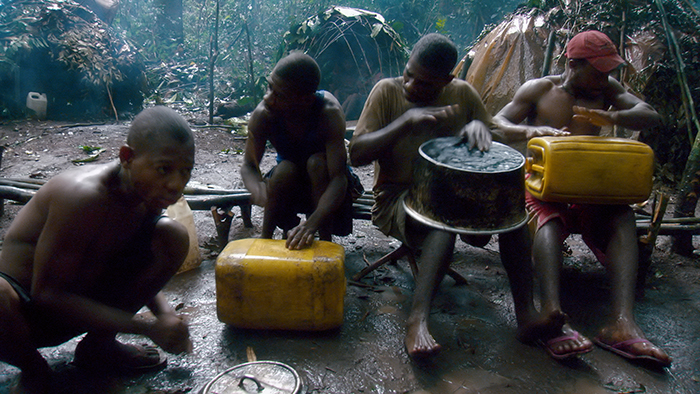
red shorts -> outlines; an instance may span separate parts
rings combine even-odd
[[[574,204],[547,202],[539,200],[526,191],[526,208],[529,215],[529,220],[528,225],[533,236],[543,225],[552,220],[557,219],[561,220],[564,226],[564,231],[561,235],[561,243],[572,233],[580,233],[584,241],[588,246],[596,257],[602,264],[606,264],[606,257],[603,251],[604,247],[599,242],[595,242],[595,235],[598,211],[593,205],[583,204]]]

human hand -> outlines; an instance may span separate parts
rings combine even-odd
[[[193,347],[189,335],[188,323],[184,316],[177,315],[169,313],[159,316],[153,325],[148,336],[155,343],[166,351],[175,354],[187,352],[191,354]]]
[[[458,123],[460,110],[458,104],[439,107],[417,107],[409,109],[405,114],[413,129],[418,130],[422,127],[429,126],[433,127],[437,125],[443,126],[443,125],[451,129],[456,128]]]
[[[526,131],[526,137],[528,141],[532,138],[546,136],[566,136],[571,135],[567,127],[560,129],[548,126],[538,126],[534,127],[528,127]]]
[[[287,235],[286,246],[288,249],[297,250],[311,245],[313,242],[317,228],[310,225],[308,221],[304,221],[294,228],[288,231]]]
[[[579,106],[574,106],[573,110],[575,114],[573,117],[573,121],[584,121],[599,127],[610,125],[612,125],[615,123],[611,112],[602,110],[595,109],[591,109]]]
[[[458,135],[462,142],[467,143],[470,150],[476,148],[477,148],[481,151],[488,151],[492,143],[492,135],[490,130],[482,121],[474,120],[465,125],[459,132]]]

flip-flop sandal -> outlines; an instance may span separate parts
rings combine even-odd
[[[633,338],[615,343],[611,345],[604,342],[597,337],[592,340],[602,348],[618,355],[624,358],[635,361],[650,361],[666,368],[672,364],[670,362],[666,362],[656,357],[644,354],[635,354],[625,350],[631,350],[630,346],[639,343],[644,343],[656,346],[648,340],[643,338]]]
[[[560,360],[568,359],[569,358],[592,351],[592,348],[586,348],[563,353],[557,353],[553,351],[553,346],[560,342],[577,340],[581,338],[580,333],[574,330],[572,334],[559,336],[546,341],[540,339],[537,341],[539,345],[545,349],[549,355],[555,359]]]
[[[167,358],[157,347],[148,345],[124,344],[117,345],[131,348],[134,353],[131,354],[126,350],[107,355],[103,354],[98,351],[92,353],[76,350],[74,357],[73,364],[82,368],[96,370],[116,370],[124,372],[146,372],[163,368],[167,363]]]

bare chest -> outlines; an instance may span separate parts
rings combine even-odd
[[[596,109],[603,109],[603,105],[602,101],[594,100],[578,99],[560,88],[556,88],[547,93],[537,104],[535,113],[532,116],[531,124],[538,126],[548,126],[560,129],[564,129],[575,135],[598,135],[600,128],[586,121],[575,115],[574,106]]]

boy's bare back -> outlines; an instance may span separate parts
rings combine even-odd
[[[32,282],[40,280],[48,275],[60,277],[64,284],[76,290],[89,284],[93,287],[100,287],[97,278],[106,271],[121,268],[109,265],[115,258],[128,253],[128,249],[134,245],[131,241],[136,233],[148,222],[154,220],[156,214],[149,212],[143,204],[130,204],[119,190],[118,162],[106,165],[83,167],[61,174],[50,180],[27,204],[20,212],[9,228],[3,244],[4,253],[0,256],[0,271],[13,277],[26,288],[31,288]],[[60,265],[60,271],[53,268]]]

